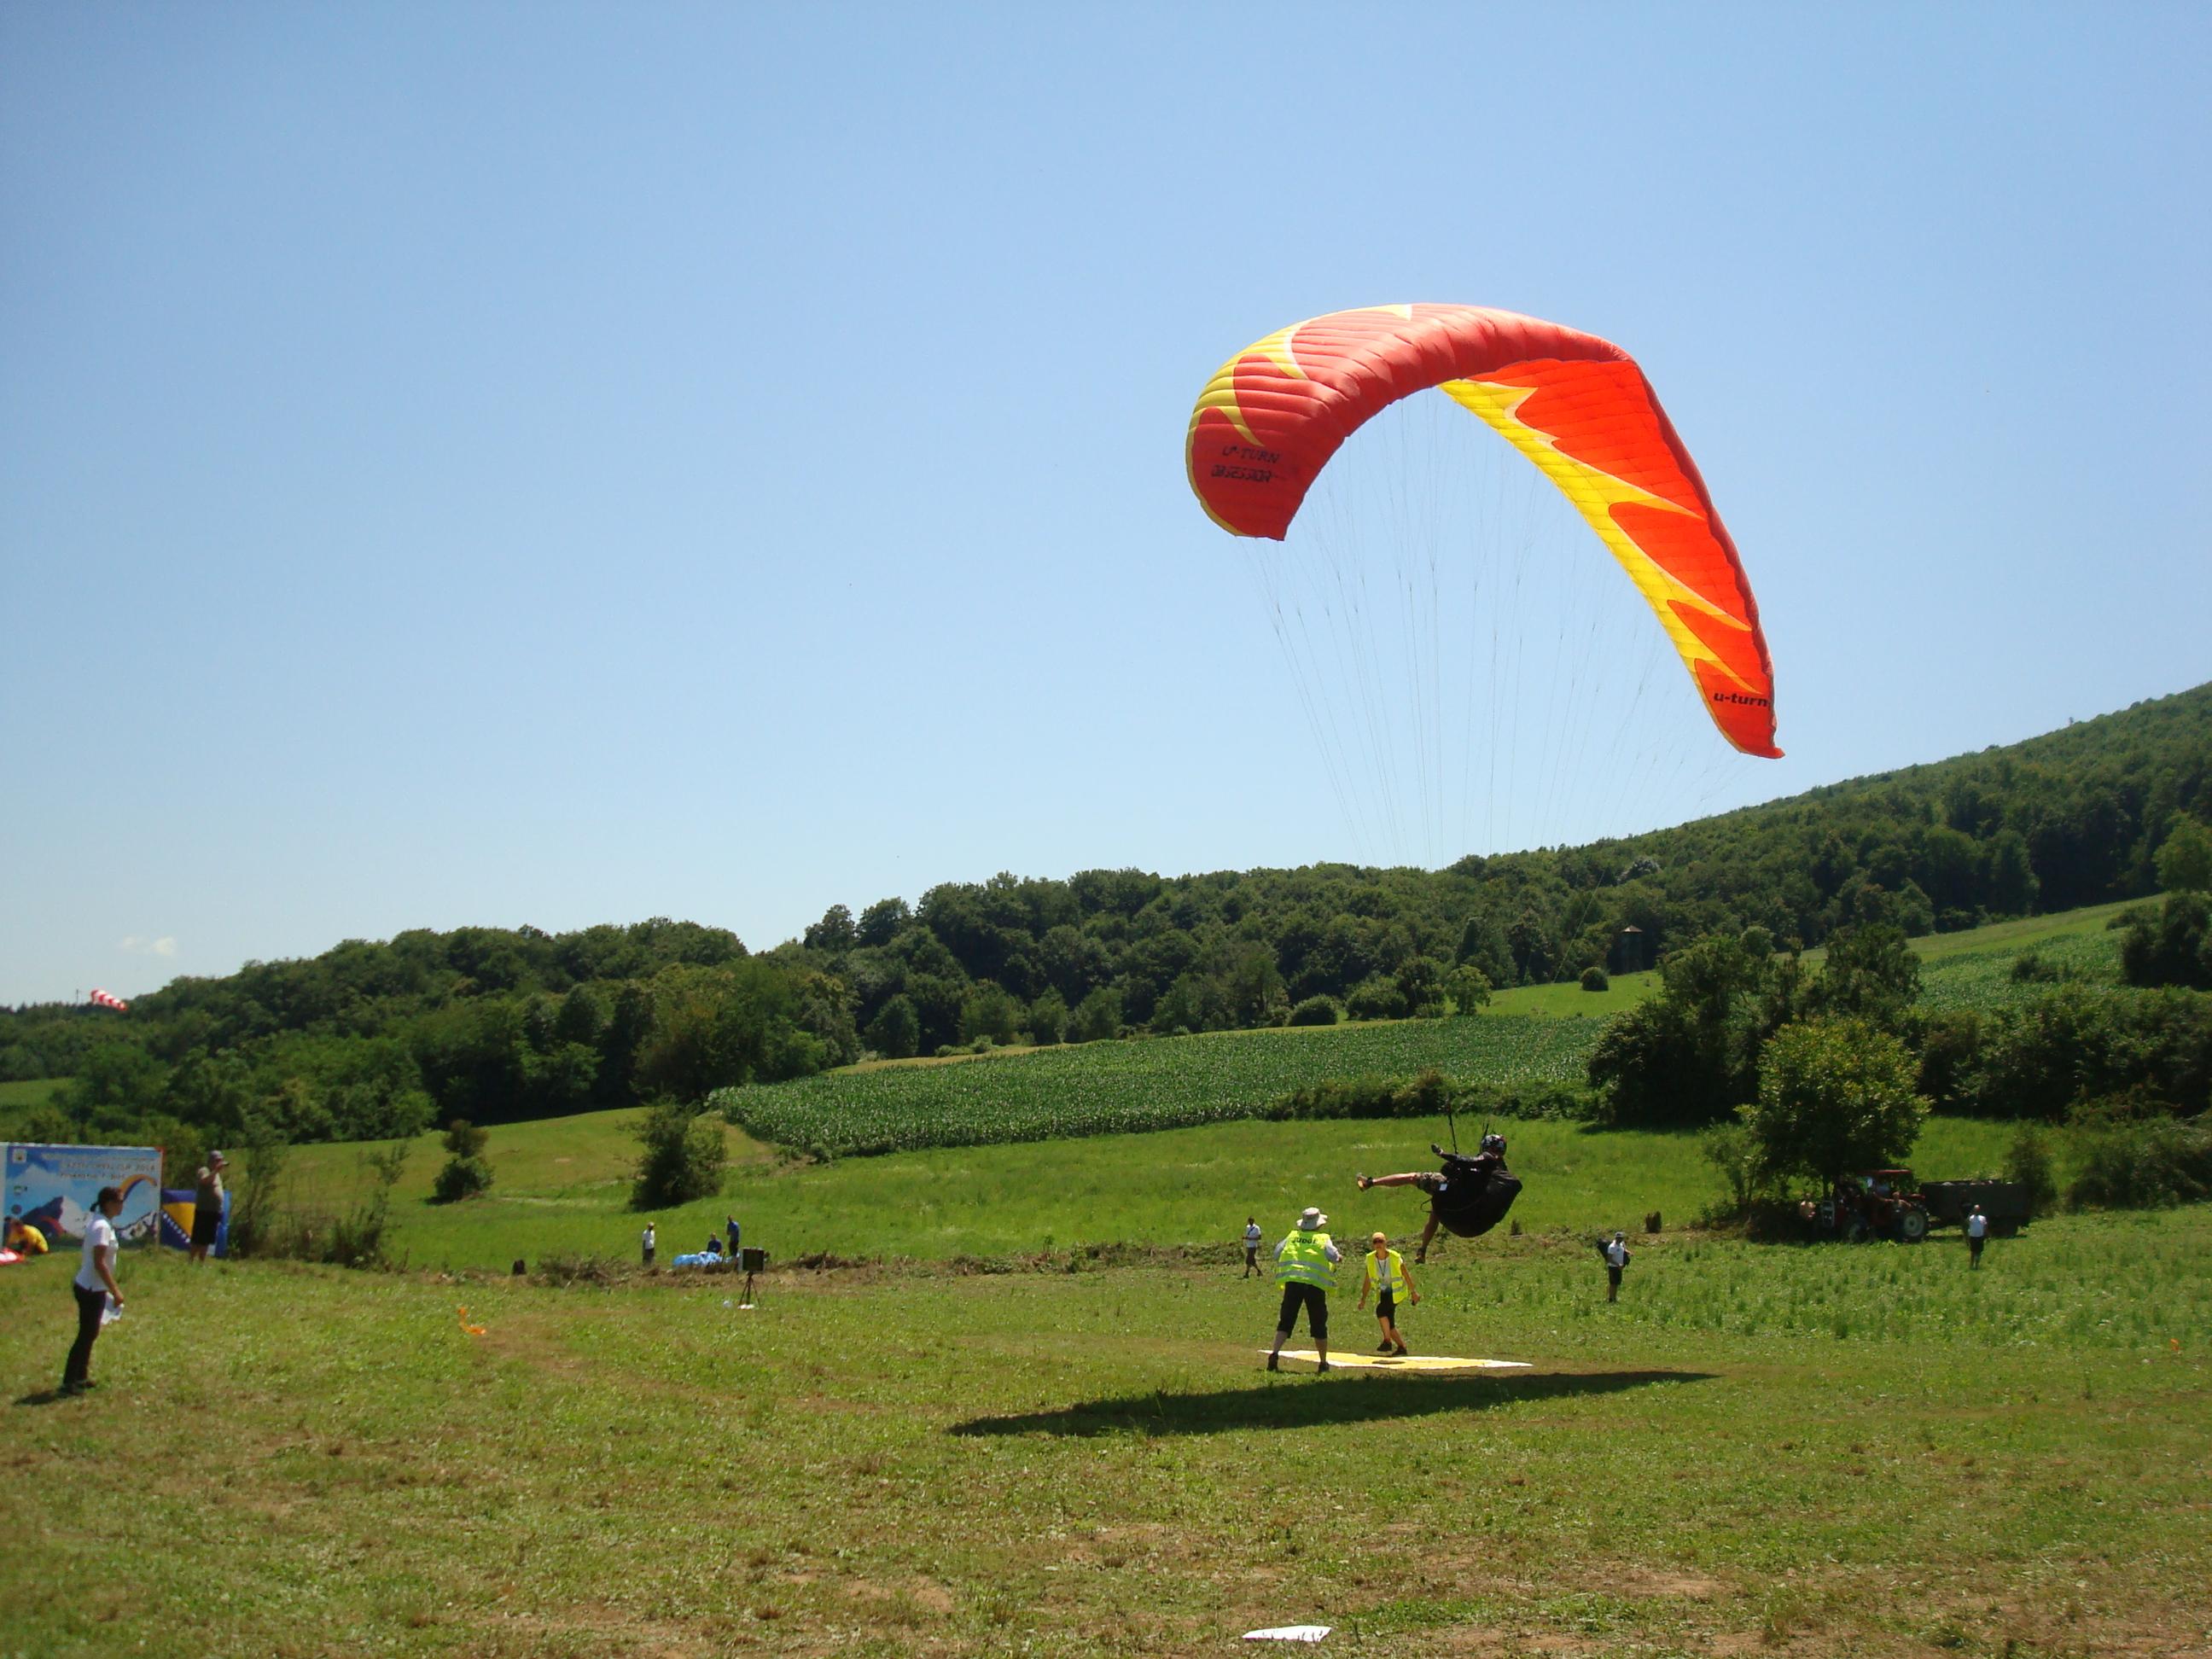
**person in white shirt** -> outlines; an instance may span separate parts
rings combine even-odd
[[[1248,1222],[1243,1233],[1243,1241],[1246,1263],[1244,1277],[1248,1278],[1259,1273],[1256,1259],[1258,1251],[1263,1241],[1262,1231],[1255,1217],[1248,1217]]]
[[[653,1266],[655,1259],[657,1239],[655,1224],[649,1221],[641,1235],[641,1258],[643,1266]]]
[[[67,1396],[81,1394],[94,1386],[88,1374],[92,1350],[111,1300],[117,1314],[121,1312],[125,1302],[113,1274],[118,1240],[112,1222],[123,1206],[122,1194],[112,1186],[100,1188],[83,1237],[82,1263],[72,1284],[78,1310],[78,1334],[67,1358],[60,1392]]]
[[[1626,1233],[1616,1231],[1609,1241],[1601,1242],[1599,1248],[1607,1266],[1608,1275],[1607,1303],[1616,1303],[1625,1268],[1632,1258],[1626,1244]]]
[[[1965,1230],[1970,1254],[1970,1269],[1978,1269],[1987,1233],[1988,1219],[1979,1204],[1975,1204],[1965,1221]]]

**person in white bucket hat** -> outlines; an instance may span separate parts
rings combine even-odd
[[[1327,1233],[1328,1218],[1318,1207],[1308,1207],[1276,1249],[1277,1279],[1284,1289],[1273,1345],[1266,1361],[1268,1370],[1278,1370],[1279,1354],[1294,1326],[1300,1306],[1304,1306],[1322,1372],[1328,1372],[1327,1292],[1334,1285],[1334,1269],[1343,1257]]]

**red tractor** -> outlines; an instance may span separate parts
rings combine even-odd
[[[1962,1224],[1971,1206],[1980,1204],[1995,1232],[2009,1235],[2028,1218],[2027,1189],[2018,1183],[1984,1180],[1919,1183],[1911,1169],[1895,1168],[1867,1171],[1838,1182],[1830,1198],[1802,1203],[1801,1212],[1820,1236],[1855,1241],[1880,1237],[1915,1243],[1925,1238],[1932,1225]]]

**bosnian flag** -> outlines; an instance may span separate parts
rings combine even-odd
[[[101,989],[95,988],[90,992],[89,1001],[92,1006],[118,1011],[126,1011],[128,1006],[126,1002]]]

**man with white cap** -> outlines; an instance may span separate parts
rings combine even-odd
[[[1322,1372],[1328,1372],[1327,1291],[1334,1285],[1334,1271],[1342,1255],[1327,1233],[1328,1218],[1316,1207],[1307,1207],[1276,1250],[1277,1279],[1283,1286],[1283,1297],[1273,1346],[1266,1362],[1268,1370],[1279,1370],[1279,1356],[1293,1328],[1300,1305],[1305,1308]]]

